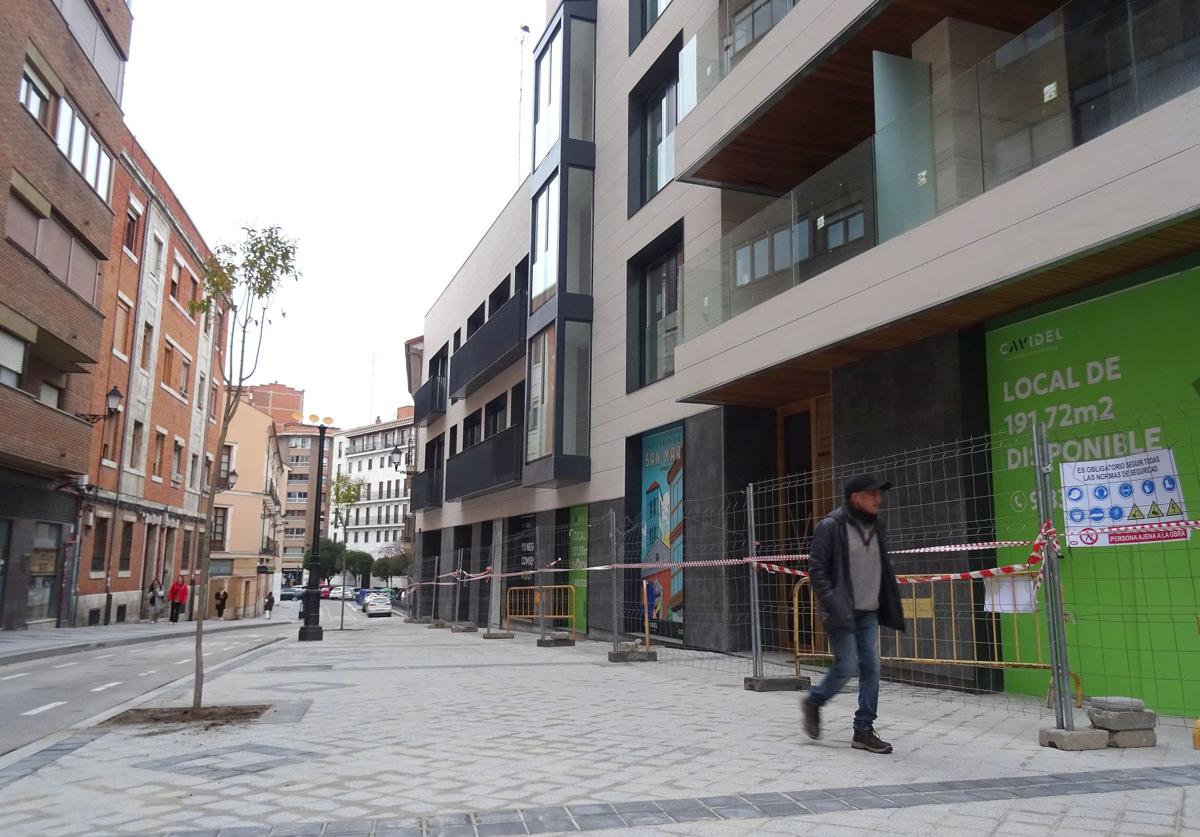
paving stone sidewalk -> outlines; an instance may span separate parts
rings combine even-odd
[[[209,730],[92,729],[97,736],[40,758],[36,771],[0,789],[6,834],[112,835],[480,835],[588,832],[687,834],[1077,834],[1200,834],[1200,754],[1191,749],[1189,730],[1177,723],[1160,726],[1160,745],[1150,749],[1068,753],[1037,747],[1037,729],[1046,719],[1038,704],[885,687],[880,728],[898,753],[880,757],[849,748],[850,695],[827,708],[827,738],[810,743],[799,730],[796,694],[745,692],[736,677],[683,664],[608,664],[605,644],[584,642],[574,648],[538,649],[529,635],[501,642],[378,619],[362,632],[328,632],[324,643],[281,643],[222,674],[208,688],[212,703],[278,703],[268,722]],[[186,702],[183,689],[163,697],[163,702]]]

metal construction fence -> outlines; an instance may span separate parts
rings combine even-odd
[[[570,546],[582,537],[579,524],[537,528],[454,554],[453,567],[436,558],[412,589],[414,618],[472,621],[496,631],[509,622],[531,624],[544,636],[567,630],[620,642],[652,643],[660,663],[692,665],[739,677],[818,677],[831,658],[816,599],[807,574],[813,528],[842,500],[840,486],[852,474],[873,473],[894,483],[880,518],[901,592],[905,631],[879,630],[883,677],[910,699],[972,701],[1013,711],[1052,713],[1060,727],[1073,724],[1072,706],[1085,696],[1124,695],[1140,698],[1168,724],[1191,725],[1200,713],[1200,550],[1187,500],[1200,497],[1200,408],[1188,406],[1083,424],[1070,415],[1033,417],[1012,433],[974,437],[761,482],[729,494],[663,502],[656,515],[620,520],[611,512],[590,515],[584,564]]]

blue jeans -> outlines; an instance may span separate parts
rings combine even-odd
[[[818,709],[836,696],[850,679],[857,673],[859,677],[859,706],[854,716],[854,729],[865,730],[872,726],[877,717],[880,677],[880,666],[878,636],[878,620],[876,611],[854,611],[854,631],[831,634],[829,640],[836,660],[822,681],[810,690],[809,699]]]

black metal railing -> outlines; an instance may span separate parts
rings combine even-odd
[[[505,302],[453,355],[450,363],[449,396],[456,399],[464,397],[477,389],[523,356],[527,321],[525,295],[523,290]]]
[[[265,539],[260,548],[260,555],[276,555],[278,552],[278,542],[273,539]]]
[[[442,505],[443,471],[438,469],[419,472],[415,475],[412,481],[410,506],[414,512],[429,509],[438,508]]]
[[[446,466],[445,500],[450,501],[467,499],[519,484],[522,476],[523,453],[522,442],[522,427],[517,425],[500,432],[450,458]]]
[[[420,426],[426,426],[430,420],[445,413],[447,398],[447,382],[445,376],[435,376],[428,379],[414,394],[414,423]]]

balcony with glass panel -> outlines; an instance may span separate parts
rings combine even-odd
[[[879,129],[683,264],[682,344],[824,272],[1019,177],[1174,98],[1200,87],[1200,12],[1185,0],[1161,0],[1141,4],[1135,14],[1078,15],[1079,0],[1047,17],[912,106],[889,112],[876,101]],[[908,71],[891,65],[909,60],[875,53],[876,79]]]

